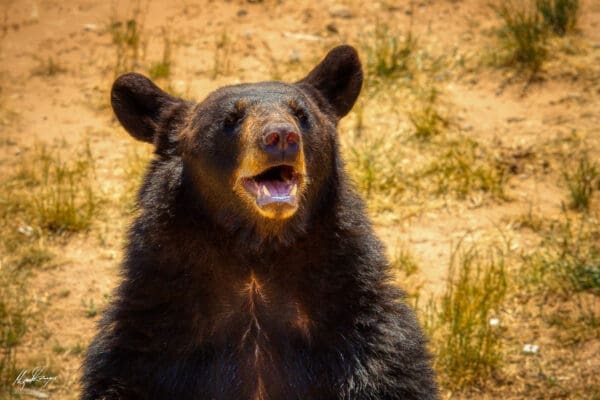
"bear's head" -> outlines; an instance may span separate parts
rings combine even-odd
[[[113,85],[111,96],[112,106],[119,121],[134,138],[155,144],[157,158],[182,164],[181,173],[187,176],[207,214],[234,230],[242,226],[254,226],[264,236],[278,236],[286,225],[300,226],[335,183],[340,163],[338,154],[336,129],[339,119],[348,113],[357,99],[363,80],[361,65],[356,51],[350,45],[335,48],[303,79],[295,83],[269,82],[233,85],[216,90],[200,103],[190,102],[169,95],[142,75],[131,73],[119,77]],[[157,179],[150,174],[146,179]]]

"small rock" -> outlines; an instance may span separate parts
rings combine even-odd
[[[24,235],[25,236],[31,236],[33,233],[33,228],[30,226],[21,226],[19,227],[18,228],[18,232]]]
[[[244,9],[239,9],[237,12],[237,16],[239,17],[243,17],[247,15],[248,13],[248,11]]]
[[[326,28],[328,32],[336,34],[340,32],[339,31],[336,24],[334,23],[330,23],[328,24],[327,24]]]
[[[97,25],[92,23],[88,23],[83,25],[83,30],[89,32],[94,32],[98,30],[98,26]]]
[[[352,13],[349,7],[346,6],[341,4],[335,4],[329,8],[329,13],[331,17],[338,18],[349,19],[353,17]]]
[[[491,318],[489,321],[489,325],[493,327],[498,326],[500,324],[500,320],[497,318]]]
[[[300,52],[296,50],[292,50],[290,55],[289,62],[292,63],[296,63],[300,62],[301,58],[300,56]]]
[[[539,346],[534,344],[525,344],[523,348],[523,352],[529,354],[535,354],[538,352],[539,348]]]

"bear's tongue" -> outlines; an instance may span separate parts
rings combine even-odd
[[[293,203],[297,193],[297,182],[286,182],[275,180],[266,180],[257,182],[256,183],[256,192],[257,205],[262,206],[270,203],[279,202]]]

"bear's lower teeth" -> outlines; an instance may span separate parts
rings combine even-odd
[[[260,206],[272,203],[284,202],[285,203],[294,203],[298,188],[296,183],[289,183],[278,181],[267,181],[259,183],[259,189],[257,192],[257,204]]]

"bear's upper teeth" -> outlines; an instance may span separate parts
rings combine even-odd
[[[297,184],[293,184],[292,188],[290,192],[291,197],[292,196],[295,196],[297,193]]]
[[[271,196],[271,194],[266,185],[262,185],[262,189],[263,193],[267,196]]]

